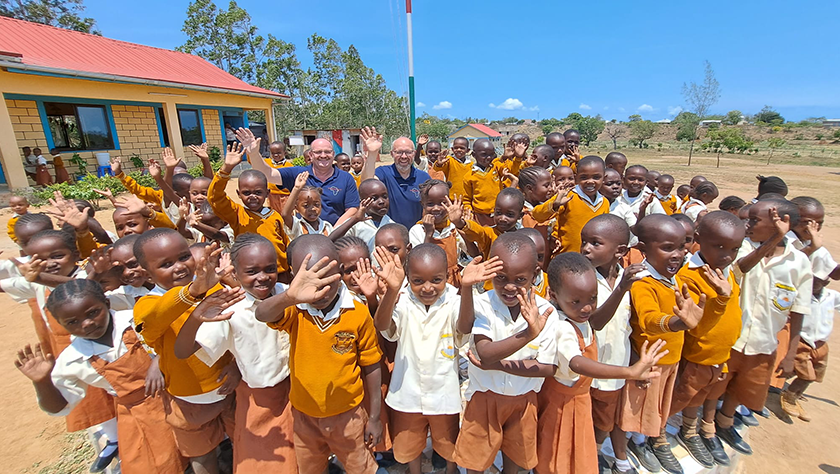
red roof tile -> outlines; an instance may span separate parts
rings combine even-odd
[[[485,125],[481,124],[474,123],[470,123],[460,128],[454,132],[449,135],[451,137],[456,135],[462,130],[467,127],[472,127],[481,132],[491,137],[502,137],[501,133],[500,133]]]
[[[13,53],[20,56],[22,64],[76,72],[102,74],[196,86],[250,94],[261,94],[278,98],[287,96],[248,84],[211,64],[200,57],[180,52],[120,41],[89,34],[4,17],[0,17],[0,51]]]

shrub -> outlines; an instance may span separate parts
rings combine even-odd
[[[303,156],[299,156],[299,157],[293,159],[293,165],[296,166],[306,166],[305,158]]]
[[[44,205],[58,190],[66,199],[82,199],[90,201],[98,208],[98,200],[102,198],[94,189],[110,189],[115,195],[127,191],[118,178],[110,176],[98,177],[93,174],[88,174],[78,179],[76,183],[71,184],[67,183],[59,183],[34,191],[33,195],[38,203],[34,205]]]

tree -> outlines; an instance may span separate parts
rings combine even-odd
[[[95,19],[83,16],[85,8],[82,0],[0,0],[0,16],[8,17],[92,34],[102,35],[95,27]]]
[[[757,124],[764,124],[774,126],[779,126],[785,123],[784,119],[778,112],[773,109],[769,105],[765,105],[758,114],[755,115],[754,119]]]
[[[418,136],[425,134],[429,136],[431,140],[445,140],[454,129],[448,122],[424,112],[422,116],[416,119],[416,132]]]
[[[548,135],[550,133],[554,130],[554,127],[550,125],[542,125],[542,131],[544,135]]]
[[[516,117],[510,116],[512,117],[507,117],[502,119],[501,122],[505,124],[515,124],[519,121],[518,120]]]
[[[656,124],[648,120],[637,120],[639,121],[634,121],[629,124],[630,131],[631,143],[638,146],[640,148],[644,148],[645,144],[645,141],[653,137],[657,129]]]
[[[697,139],[697,130],[699,123],[699,117],[691,112],[682,112],[671,122],[677,126],[677,130],[676,139],[680,141],[691,141]]]
[[[741,128],[727,128],[717,127],[709,130],[706,136],[708,142],[702,145],[703,149],[708,149],[717,153],[717,167],[720,167],[720,156],[724,147],[726,148],[729,153],[743,153],[751,148],[755,143],[748,139]]]
[[[742,118],[742,113],[737,110],[732,110],[726,114],[726,115],[722,120],[723,125],[737,125],[741,122]]]
[[[563,121],[567,124],[579,131],[581,137],[581,141],[585,146],[589,146],[592,141],[596,140],[598,135],[604,130],[605,124],[600,115],[592,116],[585,116],[585,117],[578,113],[572,113]]]
[[[688,165],[690,166],[697,129],[700,121],[707,115],[709,110],[720,98],[720,91],[719,84],[714,75],[714,72],[709,62],[705,60],[705,74],[703,82],[699,84],[692,82],[688,84],[683,83],[682,94],[689,108],[698,118],[698,123],[694,126],[692,136],[689,154]]]
[[[640,121],[642,120],[642,116],[639,114],[633,114],[628,117],[629,122],[635,122]]]
[[[606,134],[610,137],[614,145],[614,150],[617,149],[617,140],[623,136],[625,132],[625,129],[617,124],[611,122],[611,123],[607,124],[605,130]]]
[[[769,165],[772,157],[775,150],[785,145],[786,141],[780,137],[771,137],[768,141],[768,146],[770,149],[770,153],[768,157],[767,164]]]

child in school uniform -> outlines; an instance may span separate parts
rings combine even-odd
[[[407,254],[412,249],[412,245],[410,241],[408,230],[402,224],[394,223],[390,223],[380,227],[375,236],[375,247],[382,247],[389,252],[400,257],[400,261],[406,261]]]
[[[571,167],[563,165],[555,167],[551,172],[553,183],[558,190],[566,187],[573,187],[575,183],[575,172]]]
[[[286,258],[286,249],[289,239],[283,227],[284,223],[280,214],[264,205],[268,195],[268,182],[264,174],[255,170],[246,170],[239,176],[237,194],[244,204],[236,204],[227,195],[225,190],[234,167],[240,163],[243,152],[242,146],[238,144],[228,147],[224,163],[213,179],[208,192],[208,199],[215,214],[230,225],[236,235],[250,232],[259,234],[273,242],[277,256],[279,274],[286,274],[289,268]],[[280,275],[281,282],[288,281],[288,275]]]
[[[409,230],[409,237],[411,245],[415,247],[423,243],[433,243],[443,248],[447,255],[448,270],[447,283],[460,288],[460,256],[466,253],[466,244],[463,238],[449,218],[448,207],[451,202],[449,198],[450,192],[450,184],[442,181],[432,179],[420,185],[420,194],[423,216],[421,220]]]
[[[707,469],[714,467],[715,463],[728,467],[730,461],[715,433],[714,420],[718,400],[723,393],[727,371],[726,366],[732,347],[740,335],[741,321],[741,311],[739,303],[740,288],[731,269],[745,236],[745,229],[739,218],[725,211],[712,211],[698,222],[696,233],[699,249],[679,272],[678,277],[687,286],[692,298],[697,302],[702,294],[707,298],[703,317],[696,328],[686,331],[682,354],[681,373],[675,386],[670,413],[672,415],[682,411],[682,426],[677,437],[679,443],[684,446],[695,460]],[[698,427],[697,412],[702,406],[702,418]]]
[[[630,315],[630,288],[637,279],[636,274],[642,270],[641,264],[633,264],[622,270],[620,263],[627,250],[627,243],[630,237],[630,229],[621,217],[610,214],[593,217],[581,231],[581,254],[590,261],[596,270],[598,306],[592,313],[589,323],[596,332],[595,337],[599,363],[626,367],[630,365],[631,349],[630,343],[631,327],[629,323]],[[598,450],[609,435],[615,460],[612,473],[634,472],[626,454],[628,440],[618,424],[624,380],[595,378],[592,382],[590,393],[592,404],[592,416]]]
[[[474,160],[466,155],[470,150],[470,143],[465,137],[458,137],[453,140],[450,150],[452,155],[440,156],[434,163],[432,170],[443,173],[447,182],[451,183],[452,188],[448,191],[450,199],[454,199],[459,196],[464,196],[465,192],[464,178],[471,168]]]
[[[170,395],[164,398],[166,421],[172,427],[180,454],[189,459],[194,469],[217,469],[216,448],[226,437],[234,434],[234,398],[231,394],[239,380],[238,371],[228,353],[210,367],[194,355],[186,359],[179,359],[174,351],[178,333],[208,293],[225,292],[218,284],[220,276],[216,272],[220,252],[213,244],[207,247],[200,262],[196,262],[184,238],[172,229],[154,229],[141,235],[134,244],[134,254],[155,285],[154,289],[135,303],[134,318],[137,331],[158,357],[160,369],[164,376],[166,392]]]
[[[618,199],[631,208],[638,219],[644,216],[655,214],[665,214],[665,211],[659,201],[646,186],[648,169],[641,165],[632,165],[626,169],[623,179],[623,185],[624,189]]]
[[[727,363],[729,374],[723,404],[716,415],[716,435],[742,454],[752,454],[752,450],[733,427],[733,417],[739,404],[753,411],[759,411],[763,409],[772,375],[776,366],[776,354],[779,344],[777,334],[790,319],[789,347],[780,364],[784,376],[793,372],[803,316],[810,313],[813,274],[808,257],[795,248],[786,237],[788,230],[798,224],[799,216],[796,205],[785,200],[768,199],[757,202],[750,207],[746,234],[748,238],[739,252],[733,271],[740,280],[742,320],[741,333],[734,345]]]
[[[448,207],[449,219],[462,234],[466,241],[474,242],[478,248],[479,252],[485,259],[489,258],[490,249],[496,238],[503,233],[517,230],[520,226],[520,220],[524,206],[524,195],[517,188],[504,188],[495,199],[495,205],[492,218],[493,224],[490,228],[472,219],[465,218],[465,209],[460,199],[456,198],[452,205]]]
[[[639,240],[639,248],[646,258],[643,263],[644,271],[636,275],[642,279],[633,284],[630,290],[631,298],[631,340],[633,349],[638,355],[644,342],[652,343],[660,339],[666,342],[665,348],[670,352],[658,363],[662,375],[648,384],[632,383],[624,385],[619,425],[622,430],[639,433],[650,438],[643,444],[639,443],[639,436],[628,442],[628,447],[647,470],[656,471],[661,467],[672,473],[682,473],[682,468],[672,453],[665,435],[665,428],[671,405],[673,388],[677,378],[678,366],[684,340],[684,331],[695,328],[703,314],[705,296],[697,304],[691,299],[687,287],[675,276],[683,264],[685,232],[682,226],[669,215],[647,215],[637,223],[636,230]]]
[[[282,218],[289,240],[293,240],[301,235],[310,234],[330,235],[333,231],[333,225],[320,217],[322,202],[321,203],[322,189],[306,184],[309,174],[305,171],[296,177],[294,185],[283,207]]]
[[[799,209],[800,219],[798,225],[794,226],[788,234],[795,248],[808,255],[815,278],[836,280],[840,279],[840,267],[822,243],[821,229],[825,219],[825,211],[821,202],[812,197],[800,196],[790,200]]]
[[[680,212],[686,215],[695,221],[704,216],[708,211],[708,205],[718,197],[719,192],[715,184],[710,181],[705,181],[700,183],[695,187],[690,199],[681,207]]]
[[[533,214],[534,208],[547,201],[553,191],[552,179],[550,173],[546,170],[538,166],[530,166],[520,170],[519,176],[518,187],[522,192],[525,199],[521,223],[523,227],[536,229],[542,235],[545,247],[553,249],[553,240],[551,233],[555,222],[551,219],[541,223],[534,219]],[[548,263],[544,260],[540,262],[542,268],[546,268]]]
[[[172,430],[164,421],[163,398],[150,396],[145,377],[152,360],[132,327],[132,313],[109,310],[108,302],[101,287],[91,280],[79,279],[58,286],[48,298],[47,308],[54,317],[74,338],[70,345],[57,356],[38,344],[33,351],[29,345],[19,352],[15,365],[25,375],[33,381],[41,408],[50,415],[65,416],[84,399],[87,392],[94,388],[104,390],[115,397],[121,471],[128,474],[163,473],[183,472],[186,464],[178,452]],[[91,472],[99,472],[110,464],[110,458],[94,465]]]
[[[333,230],[333,234],[336,234],[336,238],[344,235],[357,237],[365,241],[371,254],[373,254],[375,246],[375,236],[379,228],[393,222],[387,214],[389,209],[389,198],[386,186],[383,182],[377,179],[367,179],[358,186],[361,203],[357,212],[350,218]]]
[[[60,152],[55,148],[51,150],[51,157],[53,161],[55,180],[56,183],[71,183],[71,180],[63,161]]]
[[[267,470],[272,472],[297,473],[293,441],[293,423],[289,401],[289,338],[286,332],[276,331],[256,320],[254,315],[257,307],[267,298],[285,291],[286,285],[277,282],[276,259],[272,243],[258,234],[247,233],[238,236],[231,251],[231,262],[234,268],[234,276],[245,292],[243,300],[222,311],[194,312],[179,332],[176,344],[176,354],[181,356],[194,354],[207,365],[212,365],[229,351],[234,357],[242,377],[242,382],[236,388],[236,424],[233,436],[235,472],[249,473]]]
[[[397,350],[391,384],[384,401],[391,409],[391,430],[393,435],[394,457],[399,463],[408,463],[410,473],[417,474],[421,472],[421,454],[426,446],[427,433],[431,433],[433,449],[447,461],[447,474],[457,473],[455,461],[455,444],[458,437],[461,402],[458,373],[458,352],[466,336],[457,332],[460,299],[455,288],[447,284],[446,276],[447,270],[446,253],[435,244],[422,244],[411,250],[404,271],[400,258],[381,247],[376,250],[382,269],[376,272],[385,282],[387,289],[375,314],[376,329],[388,340],[396,343]],[[483,280],[481,273],[492,274],[493,265],[476,263],[467,266],[462,283],[469,287]],[[408,286],[403,282],[408,276]]]
[[[525,145],[520,143],[513,145],[521,155],[515,155],[513,160],[497,159],[494,145],[487,139],[477,139],[473,145],[473,157],[475,161],[470,169],[464,176],[464,193],[463,198],[464,206],[472,211],[474,220],[483,226],[494,226],[493,218],[494,206],[500,191],[505,188],[504,180],[508,174],[514,176],[518,175],[525,149]]]
[[[780,400],[783,411],[791,417],[796,417],[803,421],[807,422],[812,419],[806,412],[799,401],[808,387],[813,383],[822,383],[827,369],[829,348],[827,342],[833,328],[833,321],[836,312],[840,310],[840,293],[827,288],[829,280],[814,277],[810,314],[804,317],[800,334],[800,342],[797,349],[794,367],[795,377],[781,395]]]
[[[668,174],[664,174],[659,176],[656,182],[656,189],[653,191],[662,206],[666,214],[671,215],[678,212],[681,206],[681,203],[676,195],[672,194],[675,182],[674,177]]]
[[[361,173],[364,166],[365,158],[360,154],[355,154],[351,159],[351,168],[350,173],[356,182],[357,188],[361,183]]]
[[[500,235],[492,245],[490,263],[499,260],[503,265],[492,278],[494,289],[475,297],[470,286],[462,286],[460,315],[457,329],[460,334],[471,333],[469,381],[465,395],[467,403],[456,447],[455,457],[457,464],[472,473],[482,472],[489,468],[501,448],[506,472],[534,468],[537,464],[537,394],[545,379],[554,373],[556,352],[555,332],[558,319],[555,309],[550,303],[529,291],[538,270],[535,245],[526,235],[512,232]]]
[[[590,386],[593,377],[646,381],[659,375],[654,366],[668,351],[658,352],[666,343],[660,340],[649,347],[647,343],[642,346],[639,359],[633,366],[604,364],[598,361],[597,346],[592,328],[588,322],[597,304],[597,286],[594,268],[588,260],[577,252],[567,252],[554,258],[548,267],[552,300],[559,308],[560,319],[556,327],[556,373],[546,379],[539,393],[539,428],[537,442],[538,458],[537,473],[589,473],[598,471],[597,451],[593,428]]]
[[[189,206],[183,198],[179,209],[181,217],[178,223],[178,231],[190,242],[196,243],[215,242],[225,251],[229,251],[234,241],[234,232],[230,225],[220,218],[216,216],[210,203],[206,200],[195,206],[195,210],[191,211]]]
[[[335,245],[325,235],[309,234],[295,239],[289,247],[289,256],[294,277],[287,291],[267,298],[260,304],[255,313],[257,319],[267,323],[270,328],[289,333],[291,386],[290,397],[294,422],[294,443],[299,472],[304,473],[323,473],[327,469],[329,453],[333,452],[348,472],[373,474],[378,468],[369,450],[380,442],[383,430],[380,420],[381,395],[380,370],[380,353],[373,321],[367,308],[352,296],[340,280]],[[363,398],[367,398],[370,408],[369,413],[362,405]]]
[[[543,269],[542,262],[545,261],[546,253],[546,243],[539,231],[532,228],[523,228],[516,231],[529,237],[536,247],[536,252],[537,258],[540,263],[540,269],[538,272],[532,287],[534,292],[539,296],[545,299],[548,299],[548,275]]]
[[[619,175],[623,177],[626,168],[628,163],[626,156],[622,153],[614,151],[607,154],[605,158],[605,165],[607,169],[612,169],[618,172]]]
[[[553,256],[570,251],[580,251],[580,232],[583,227],[593,216],[609,213],[610,203],[599,193],[604,177],[605,169],[603,160],[597,156],[592,155],[583,158],[577,163],[576,186],[570,190],[561,191],[542,205],[534,209],[533,214],[534,218],[539,221],[546,221],[552,217],[556,218],[554,233],[559,243],[553,252]]]
[[[7,226],[7,233],[9,237],[13,242],[18,243],[14,230],[15,225],[20,217],[28,213],[29,203],[25,196],[12,195],[9,199],[9,204],[14,214],[9,220]]]
[[[268,145],[269,157],[264,160],[268,166],[274,169],[279,169],[294,166],[292,160],[288,160],[286,156],[287,150],[286,144],[281,141],[275,141]],[[282,188],[273,183],[269,183],[269,198],[268,196],[269,207],[276,212],[283,213],[283,208],[290,194],[290,190]],[[248,160],[252,159],[249,153]],[[255,159],[262,159],[261,156]]]

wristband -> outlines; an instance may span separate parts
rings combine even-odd
[[[179,292],[178,296],[181,301],[182,302],[191,306],[198,304],[202,300],[199,298],[195,298],[188,292],[191,287],[192,283],[191,283],[181,288]]]
[[[663,333],[670,332],[671,332],[671,330],[668,324],[668,320],[670,319],[669,315],[665,315],[660,319],[659,324],[660,329]]]
[[[219,177],[227,179],[230,178],[230,173],[226,172],[225,172],[220,169],[217,173],[217,174]]]

